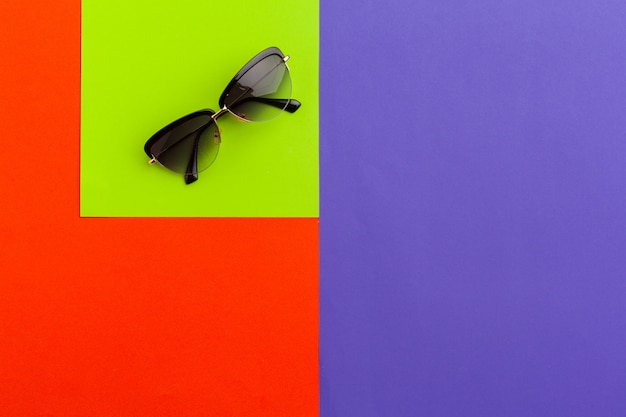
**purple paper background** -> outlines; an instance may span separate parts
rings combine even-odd
[[[388,0],[358,2],[321,0],[321,417],[412,416],[625,416],[626,408],[626,1],[482,0],[478,2]]]

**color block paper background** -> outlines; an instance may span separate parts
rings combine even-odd
[[[0,352],[0,415],[9,417],[126,416],[318,416],[318,314],[317,305],[318,219],[79,218],[80,2],[39,0],[26,3],[0,2],[0,127],[4,140],[0,154]]]
[[[624,201],[626,109],[625,5],[618,1],[522,2],[325,2],[321,4],[321,90],[320,415],[325,416],[562,416],[624,416],[626,328]],[[31,152],[30,141],[5,141],[0,158],[3,201],[0,205],[0,359],[0,406],[4,415],[205,415],[208,408],[217,415],[317,415],[315,325],[309,321],[314,309],[307,274],[316,272],[316,219],[294,220],[285,231],[282,221],[182,219],[78,219],[78,166],[61,163],[78,158],[78,7],[40,1],[21,6],[14,2],[0,5],[3,62],[0,122],[5,138],[22,137],[34,114],[46,119],[37,126],[38,152]],[[227,294],[214,310],[248,332],[236,335],[223,327],[212,327],[205,306],[193,300]],[[190,225],[203,234],[206,259],[177,263],[199,249],[178,245]],[[279,322],[259,312],[284,305]],[[255,273],[286,290],[256,286]],[[154,247],[160,247],[161,272],[154,274]],[[207,344],[206,339],[233,341],[233,345]],[[233,299],[242,300],[242,309],[227,309]],[[274,281],[275,275],[306,278]],[[200,281],[197,271],[218,279]],[[25,169],[24,154],[37,172]],[[353,106],[346,118],[346,96]],[[281,295],[266,300],[257,294]]]
[[[169,2],[83,0],[82,6],[81,189],[81,216],[203,216],[236,217],[316,217],[318,212],[318,1],[312,0],[300,1],[296,7],[286,0],[224,2],[189,0]],[[143,148],[145,142],[154,133],[176,119],[197,110],[208,108],[216,110],[219,96],[237,71],[256,54],[269,46],[276,46],[289,55],[294,97],[304,104],[295,114],[284,113],[274,120],[258,123],[241,123],[228,115],[219,119],[223,140],[214,165],[200,174],[199,181],[186,187],[182,176],[148,164]]]
[[[437,417],[626,416],[626,115],[626,4],[622,1],[453,1],[321,1],[321,238],[321,340],[320,344],[321,412],[322,417],[419,416]],[[350,117],[345,117],[345,97],[350,98]]]

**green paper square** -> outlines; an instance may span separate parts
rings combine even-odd
[[[288,1],[284,0],[223,2],[200,0],[161,1],[121,0],[104,1],[82,0],[81,150],[80,216],[199,216],[222,217],[318,217],[318,169],[318,0]],[[291,57],[289,61],[293,83],[293,97],[303,104],[295,114],[285,112],[269,122],[242,123],[227,115],[220,119],[222,138],[219,155],[211,167],[200,173],[198,182],[185,186],[183,176],[149,163],[142,147],[149,137],[164,126],[184,115],[206,108],[217,110],[219,96],[237,71],[259,51],[274,45]]]

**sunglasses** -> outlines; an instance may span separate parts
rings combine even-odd
[[[157,163],[170,170],[184,175],[186,184],[190,184],[198,180],[198,173],[208,168],[216,159],[221,141],[221,131],[217,124],[217,119],[227,113],[234,115],[237,119],[248,122],[266,121],[274,118],[284,111],[294,113],[302,104],[291,97],[292,84],[286,60],[290,59],[274,46],[264,50],[251,59],[233,78],[220,96],[219,103],[220,110],[216,112],[209,109],[201,110],[187,115],[171,123],[154,134],[144,145],[145,153],[151,158],[149,164]]]

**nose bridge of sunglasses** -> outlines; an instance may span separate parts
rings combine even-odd
[[[224,107],[222,108],[216,113],[211,116],[211,118],[217,126],[217,119],[223,115],[227,113],[233,114],[234,115],[236,120],[246,122],[248,122],[248,120],[242,118],[238,115],[234,113],[224,105]],[[219,132],[221,136],[221,128],[220,129],[218,125]]]
[[[228,110],[225,105],[224,107],[219,110],[218,112],[214,113],[211,117],[211,118],[216,124],[216,121],[219,117],[228,112]]]

